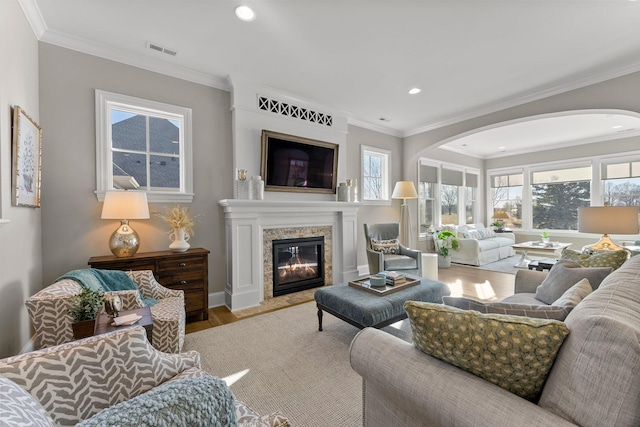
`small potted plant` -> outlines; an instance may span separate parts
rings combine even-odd
[[[72,324],[74,339],[80,339],[93,335],[95,328],[96,319],[103,301],[104,293],[98,290],[95,291],[88,288],[83,288],[82,292],[71,297],[71,305],[69,312],[73,320]]]
[[[495,223],[489,224],[497,231],[502,231],[504,227],[504,223],[499,221],[493,222]]]
[[[447,230],[443,230],[433,235],[435,236],[435,243],[436,249],[439,255],[438,260],[438,266],[442,268],[446,268],[450,267],[451,261],[450,249],[457,250],[459,245],[456,234],[451,231]]]
[[[550,242],[550,237],[548,232],[546,231],[542,231],[544,232],[540,233],[542,243],[547,244]]]

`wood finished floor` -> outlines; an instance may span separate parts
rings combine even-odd
[[[449,285],[453,296],[459,296],[486,301],[498,301],[514,293],[514,275],[477,269],[472,267],[453,265],[447,269],[439,269],[439,280]],[[259,306],[232,312],[223,306],[209,309],[209,320],[192,322],[186,325],[186,334],[214,327],[239,321],[257,315],[300,304],[313,300],[313,296],[316,288],[275,298],[262,302]]]

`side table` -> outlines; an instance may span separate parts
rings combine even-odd
[[[128,328],[136,326],[143,326],[145,329],[149,343],[152,344],[153,321],[152,322],[151,312],[149,307],[143,307],[141,308],[121,311],[119,315],[137,314],[143,317],[140,320],[132,325],[115,326],[111,325],[112,321],[112,318],[106,314],[100,315],[97,320],[94,335],[103,334],[109,332]]]

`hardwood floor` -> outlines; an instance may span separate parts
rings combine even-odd
[[[514,275],[477,269],[470,267],[453,264],[449,269],[439,269],[439,280],[445,283],[450,287],[452,296],[460,296],[483,301],[498,301],[514,293]],[[223,306],[209,309],[209,319],[205,321],[197,321],[186,324],[186,334],[238,321],[253,316],[304,303],[312,300],[316,288],[304,291],[275,298],[262,302],[259,306],[232,312]]]

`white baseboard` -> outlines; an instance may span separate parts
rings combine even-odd
[[[216,292],[212,293],[209,293],[208,297],[208,301],[209,303],[208,308],[212,308],[222,306],[226,305],[225,304],[225,293],[223,292]]]
[[[367,263],[366,265],[359,265],[357,268],[358,273],[359,277],[369,276],[370,275],[369,271],[369,267]]]

